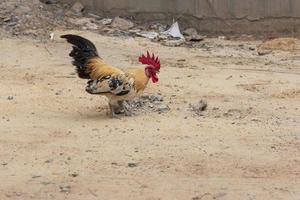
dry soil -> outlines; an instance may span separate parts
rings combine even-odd
[[[168,47],[140,38],[102,36],[88,31],[74,32],[92,40],[96,45],[102,57],[108,62],[121,68],[137,64],[137,56],[149,49],[161,57],[162,65],[159,84],[150,84],[145,92],[149,94],[161,93],[171,110],[165,113],[136,111],[135,116],[112,119],[107,116],[107,102],[104,97],[88,95],[84,90],[86,81],[76,77],[68,55],[71,46],[57,36],[70,32],[56,31],[54,40],[42,43],[29,38],[0,40],[0,111],[0,199],[54,199],[89,200],[110,199],[181,200],[186,199],[195,200],[226,199],[265,200],[269,199],[300,200],[300,61],[299,50],[283,51],[275,51],[263,56],[257,56],[256,46],[261,41],[228,41],[220,39],[206,39],[201,48]],[[195,114],[188,106],[202,99],[208,102],[208,110]]]

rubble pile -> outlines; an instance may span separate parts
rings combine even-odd
[[[57,0],[18,0],[14,1],[8,0],[2,0],[0,3],[0,37],[29,37],[40,40],[47,40],[51,37],[51,33],[57,29],[66,30],[70,29],[75,30],[87,30],[99,33],[104,35],[138,37],[143,37],[167,46],[180,46],[202,41],[205,37],[198,34],[196,30],[192,28],[187,29],[181,33],[179,25],[176,21],[172,24],[154,23],[148,23],[138,24],[131,19],[117,16],[113,18],[109,18],[101,17],[89,12],[81,3],[76,2],[72,5],[62,3]]]
[[[24,1],[18,0],[14,1],[6,0],[2,0],[0,3],[0,28],[2,35],[9,36],[31,36],[35,38],[49,38],[49,33],[53,30],[58,27],[71,28],[69,23],[64,20],[65,16],[66,9],[63,5],[53,4],[46,4],[41,2],[37,0],[30,0]],[[54,0],[47,0],[46,3],[55,2]]]

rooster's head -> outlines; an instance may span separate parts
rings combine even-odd
[[[141,55],[139,58],[139,62],[141,62],[143,64],[147,65],[146,69],[145,67],[145,72],[148,77],[151,78],[152,82],[154,83],[158,82],[157,72],[158,74],[161,66],[159,58],[157,57],[152,53],[152,56],[147,50],[147,55]]]

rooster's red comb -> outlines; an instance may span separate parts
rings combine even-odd
[[[148,51],[147,50],[147,55],[141,55],[139,58],[139,62],[143,63],[141,64],[146,64],[153,67],[157,70],[161,69],[160,68],[160,61],[158,57],[154,57],[156,56],[152,53],[152,57]]]

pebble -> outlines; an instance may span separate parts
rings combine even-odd
[[[194,28],[189,28],[183,31],[183,33],[184,35],[189,36],[198,35],[198,33],[196,29]]]
[[[112,162],[111,165],[117,165],[117,163],[116,162]]]
[[[217,192],[219,193],[215,194],[213,198],[216,199],[222,198],[223,197],[227,195],[227,193],[223,192]]]
[[[11,18],[9,17],[7,17],[3,19],[3,22],[7,22],[11,20]]]
[[[170,107],[167,105],[160,105],[159,107],[158,105],[157,111],[160,112],[166,112],[170,110]]]
[[[58,0],[39,0],[43,3],[48,4],[54,4],[58,3]]]
[[[8,99],[9,100],[13,100],[15,98],[12,96],[8,96],[7,100]]]
[[[153,94],[155,95],[151,95],[150,98],[150,99],[152,102],[157,101],[161,101],[161,103],[164,99],[162,95],[158,94]]]
[[[62,94],[62,90],[58,91],[54,94],[57,95],[61,95]]]
[[[137,164],[135,163],[128,163],[128,167],[134,168],[132,167],[137,167]]]
[[[60,192],[67,193],[69,193],[71,189],[71,186],[68,185],[62,186],[63,185],[59,186],[60,190]]]
[[[79,176],[79,174],[75,172],[75,173],[70,174],[71,177],[75,177],[74,178]]]
[[[123,30],[127,30],[133,27],[134,27],[134,23],[127,19],[122,18],[118,17],[115,17],[112,22],[111,25],[113,28],[117,28]]]
[[[112,19],[108,18],[105,18],[99,21],[99,22],[104,25],[110,25],[112,23]]]
[[[71,8],[72,11],[77,15],[81,15],[84,9],[84,6],[79,2],[75,2]]]
[[[272,50],[264,50],[261,49],[257,50],[257,52],[259,56],[263,56],[269,54],[273,53],[272,52]]]
[[[189,106],[192,111],[196,112],[196,114],[200,114],[200,112],[205,111],[208,105],[206,101],[201,99],[201,101],[200,99],[197,103],[191,104]]]

